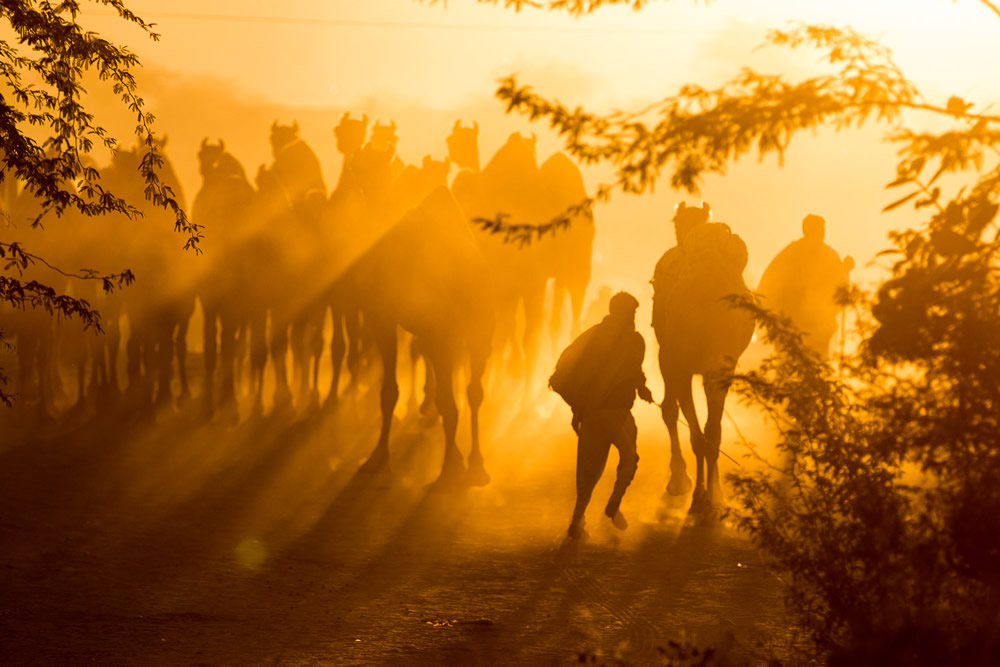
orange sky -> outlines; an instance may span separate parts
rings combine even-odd
[[[726,74],[722,65],[740,65],[767,28],[798,20],[850,25],[881,38],[896,52],[899,62],[925,87],[970,96],[982,95],[982,77],[961,75],[954,67],[969,69],[998,55],[992,13],[975,0],[840,0],[836,2],[809,0],[716,0],[708,4],[685,0],[657,1],[639,14],[623,7],[606,8],[579,20],[562,13],[527,10],[519,13],[469,0],[452,0],[434,5],[408,0],[289,0],[279,3],[262,0],[174,0],[167,4],[146,0],[129,3],[139,14],[158,23],[165,38],[157,45],[129,39],[146,61],[178,71],[212,74],[236,82],[239,86],[292,104],[337,105],[348,99],[387,93],[450,106],[490,88],[493,77],[513,71],[561,69],[577,88],[560,92],[616,106],[649,98],[693,75]],[[118,38],[137,32],[123,32],[113,19],[93,17],[93,26]]]

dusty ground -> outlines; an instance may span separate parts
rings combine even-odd
[[[441,434],[405,418],[395,429],[393,475],[379,480],[354,474],[375,440],[376,421],[348,405],[338,415],[252,419],[235,428],[214,424],[199,427],[175,415],[147,425],[121,413],[110,419],[24,428],[8,422],[0,430],[0,665],[77,665],[567,664],[585,660],[656,665],[673,639],[715,648],[728,664],[761,664],[770,656],[785,657],[792,637],[782,606],[780,585],[747,540],[725,523],[697,523],[686,516],[684,500],[662,521],[657,512],[666,469],[666,436],[651,407],[640,411],[640,471],[623,507],[633,524],[621,534],[600,517],[616,460],[614,453],[589,513],[589,540],[568,544],[563,537],[573,500],[574,440],[562,413],[523,415],[488,434],[487,462],[494,481],[488,487],[434,494],[426,488],[440,462]]]

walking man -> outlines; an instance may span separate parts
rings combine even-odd
[[[593,491],[605,468],[611,445],[618,449],[619,461],[614,488],[605,508],[605,514],[617,529],[624,530],[629,524],[620,509],[622,499],[637,470],[636,425],[631,411],[636,395],[648,402],[654,402],[642,369],[645,352],[645,342],[635,327],[635,316],[639,303],[630,293],[618,292],[609,301],[609,314],[598,324],[585,331],[562,352],[549,383],[550,387],[564,398],[573,411],[571,424],[578,437],[577,466],[576,470],[577,498],[568,533],[574,539],[584,536],[585,513]]]

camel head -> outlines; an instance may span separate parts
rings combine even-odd
[[[478,123],[474,121],[472,127],[462,127],[457,119],[451,133],[446,139],[449,157],[461,168],[478,170],[479,166],[478,139]]]
[[[537,162],[536,151],[537,141],[537,137],[534,132],[527,138],[516,131],[509,136],[505,146],[511,150],[526,156],[529,155],[532,162]]]
[[[113,154],[112,158],[111,167],[116,170],[127,171],[138,171],[140,164],[140,151],[138,147],[135,147],[127,149],[119,147]]]
[[[220,138],[217,144],[210,144],[207,137],[202,140],[198,154],[199,165],[201,176],[205,179],[218,172],[219,165],[225,153],[225,145],[223,140]]]
[[[165,149],[168,143],[169,136],[165,134],[161,136],[152,135],[152,143],[158,152],[162,153]],[[146,146],[145,142],[140,140],[139,143],[140,148],[145,148]]]
[[[269,138],[272,148],[272,154],[275,158],[279,152],[286,146],[294,141],[298,138],[299,128],[297,121],[293,121],[292,125],[279,125],[276,119],[272,124]]]
[[[450,159],[446,157],[443,161],[435,161],[428,155],[423,158],[421,171],[424,182],[433,187],[440,185],[447,185],[447,181],[451,163]]]
[[[710,218],[710,205],[706,202],[702,202],[700,207],[689,206],[683,201],[676,206],[673,221],[675,229],[675,235],[678,246],[691,229],[699,224],[707,222]]]
[[[372,149],[381,152],[387,152],[394,155],[398,138],[396,134],[396,125],[393,120],[388,124],[384,125],[377,121],[375,122],[368,144]]]
[[[334,134],[336,139],[338,152],[345,156],[353,154],[361,148],[364,143],[367,132],[368,118],[365,113],[361,120],[351,119],[348,112],[345,112],[339,123],[334,129]]]

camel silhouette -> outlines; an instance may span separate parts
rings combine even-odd
[[[201,142],[198,157],[203,183],[192,204],[192,221],[212,230],[203,243],[209,260],[200,278],[198,291],[204,314],[204,377],[202,397],[203,415],[213,416],[216,406],[216,363],[221,357],[221,373],[218,399],[230,420],[235,421],[238,416],[236,387],[237,341],[240,335],[247,335],[253,305],[247,302],[251,296],[244,291],[253,269],[247,265],[244,250],[250,211],[256,195],[236,157],[226,152],[224,141],[211,145],[206,138]]]
[[[525,400],[530,398],[531,381],[537,361],[544,318],[544,300],[548,280],[554,279],[554,298],[550,332],[553,349],[557,349],[563,328],[561,319],[565,295],[570,294],[572,308],[570,333],[576,335],[580,329],[580,315],[590,274],[594,227],[592,214],[588,210],[573,216],[569,229],[533,241],[527,248],[504,242],[503,235],[495,235],[479,230],[476,236],[491,266],[498,300],[498,322],[495,349],[499,357],[508,347],[516,370],[525,380]],[[563,154],[557,152],[538,167],[535,150],[537,140],[513,132],[481,171],[479,162],[478,123],[466,128],[456,121],[446,142],[451,160],[461,168],[451,186],[469,218],[495,218],[499,213],[508,216],[510,222],[544,223],[587,199],[582,177],[576,165]],[[523,307],[524,333],[520,341],[515,338],[517,310]]]
[[[389,440],[393,412],[400,393],[396,375],[399,328],[419,339],[421,351],[435,377],[435,403],[441,418],[446,442],[439,483],[445,485],[461,482],[476,485],[488,484],[479,438],[479,410],[484,398],[482,381],[493,335],[495,304],[488,277],[489,267],[457,202],[444,184],[437,185],[414,206],[406,207],[415,198],[412,190],[393,187],[404,170],[395,154],[395,125],[375,125],[372,136],[357,158],[359,187],[365,195],[366,224],[356,230],[342,230],[342,238],[332,246],[342,250],[341,263],[350,269],[350,280],[360,300],[365,322],[375,341],[384,365],[380,399],[382,422],[378,442],[362,469],[365,473],[384,470],[389,462]],[[471,427],[471,447],[466,463],[457,445],[458,410],[453,388],[456,369],[465,360],[469,379],[467,390]],[[430,161],[424,163],[428,183],[443,172]]]
[[[750,313],[725,301],[728,295],[752,296],[742,276],[748,258],[745,242],[725,224],[709,222],[710,206],[689,207],[681,201],[673,218],[677,244],[666,252],[657,263],[652,281],[654,289],[652,325],[659,345],[659,364],[665,387],[665,395],[661,407],[662,417],[668,431],[671,445],[670,478],[665,493],[673,496],[686,494],[692,486],[680,448],[677,426],[678,406],[687,421],[696,462],[696,480],[692,508],[710,507],[722,499],[717,465],[721,440],[721,425],[726,397],[738,359],[750,343],[756,323]],[[697,416],[692,395],[692,380],[695,375],[702,376],[708,411],[703,428]]]
[[[356,389],[363,355],[364,346],[360,305],[354,291],[349,288],[350,281],[337,278],[332,281],[326,296],[331,312],[333,328],[330,346],[332,363],[332,379],[325,406],[333,409],[338,403],[341,378],[345,362],[350,378],[349,388]],[[364,222],[365,198],[357,163],[367,135],[368,117],[364,114],[361,120],[352,119],[346,111],[334,129],[337,151],[342,155],[342,165],[337,184],[330,194],[328,205],[328,224],[347,230],[356,228]]]
[[[274,159],[265,176],[269,211],[277,204],[276,216],[283,219],[293,233],[286,236],[283,243],[288,244],[293,240],[307,251],[300,251],[293,281],[302,286],[317,285],[322,274],[322,253],[310,252],[327,244],[324,215],[327,204],[327,193],[320,162],[313,148],[298,135],[298,122],[283,126],[276,121],[271,125],[270,141]],[[274,304],[276,310],[283,310],[282,319],[277,321],[279,326],[290,324],[286,341],[292,352],[298,397],[308,410],[319,406],[318,373],[323,347],[323,327],[326,309],[325,293],[321,290],[303,290],[287,304]],[[287,407],[292,392],[282,387],[276,395],[282,409]],[[274,319],[272,325],[272,360],[276,352]],[[291,210],[282,210],[282,202]],[[279,331],[278,345],[283,337]]]
[[[129,149],[119,149],[101,176],[111,191],[140,208],[143,217],[121,223],[131,226],[119,251],[136,275],[135,284],[123,293],[129,329],[126,353],[127,391],[131,406],[139,415],[155,405],[162,409],[173,408],[173,384],[175,359],[180,387],[180,399],[185,402],[191,397],[186,369],[186,342],[188,325],[195,308],[196,293],[191,265],[196,259],[174,242],[172,213],[145,199],[145,183],[139,168],[144,147],[136,146]],[[178,177],[164,151],[168,138],[164,137],[158,141],[157,150],[164,159],[158,170],[163,185],[170,187],[180,206],[186,208]]]

